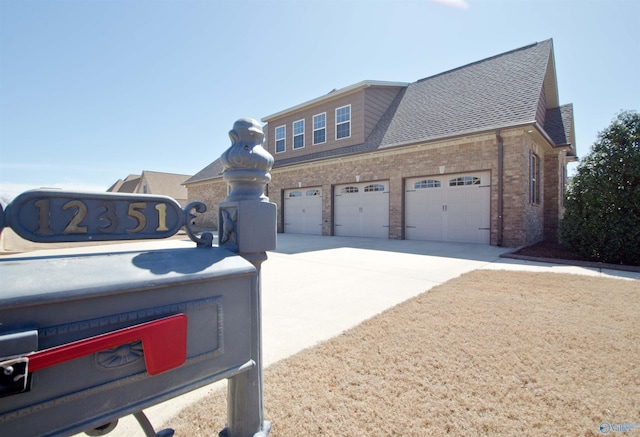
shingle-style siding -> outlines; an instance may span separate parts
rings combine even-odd
[[[541,91],[537,112],[536,110],[536,120],[540,126],[545,126],[545,121],[547,109],[546,96],[544,85]]]
[[[397,95],[404,88],[398,87],[370,87],[370,88],[365,89],[364,135],[367,139],[371,133],[375,128]]]
[[[291,158],[301,157],[313,153],[341,148],[363,143],[364,139],[364,90],[361,90],[305,109],[292,115],[286,115],[280,118],[269,120],[267,128],[267,139],[266,148],[274,157],[276,161]],[[351,104],[351,134],[349,138],[336,140],[336,109]],[[326,113],[326,143],[313,145],[313,116],[322,113]],[[305,147],[293,150],[293,123],[301,119],[305,119]],[[286,125],[286,135],[285,152],[276,153],[275,146],[275,128]]]

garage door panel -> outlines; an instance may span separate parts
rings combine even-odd
[[[315,188],[288,190],[285,191],[284,207],[284,233],[294,233],[318,235],[322,235],[322,192],[320,187]]]
[[[389,201],[388,182],[378,182],[374,183],[360,183],[336,186],[334,205],[334,234],[340,236],[377,237],[382,238],[388,238],[389,216]]]
[[[489,243],[490,209],[490,199],[489,172],[454,175],[444,177],[436,176],[420,178],[414,178],[406,180],[405,207],[405,222],[406,226],[405,237],[411,239]]]

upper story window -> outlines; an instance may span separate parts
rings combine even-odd
[[[296,149],[304,147],[304,119],[293,122],[293,148]]]
[[[530,157],[530,202],[536,204],[540,204],[540,194],[541,172],[540,159],[535,153],[531,152]]]
[[[441,182],[440,180],[430,179],[426,179],[424,180],[418,181],[414,183],[414,189],[435,188],[440,188],[441,186]]]
[[[336,109],[336,139],[350,138],[351,106],[352,105],[348,105]]]
[[[320,144],[326,142],[326,113],[322,113],[313,116],[313,144]]]
[[[275,149],[276,153],[280,153],[285,151],[286,145],[285,147],[286,139],[286,126],[280,126],[275,128]]]

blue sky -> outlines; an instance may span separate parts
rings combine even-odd
[[[0,194],[13,196],[26,189],[43,186],[104,191],[118,179],[147,170],[193,175],[218,157],[230,144],[227,133],[236,119],[244,117],[260,118],[363,80],[410,82],[539,41],[553,37],[560,103],[574,103],[578,156],[585,156],[599,131],[605,128],[621,109],[640,109],[640,36],[638,25],[640,2],[633,0],[295,0],[227,1],[93,0],[0,0]]]

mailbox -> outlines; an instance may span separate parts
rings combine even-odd
[[[96,427],[219,379],[230,377],[256,365],[251,356],[252,286],[256,268],[240,256],[224,249],[204,250],[187,248],[160,251],[0,261],[0,276],[5,285],[0,292],[0,380],[0,435],[66,435]]]
[[[23,192],[0,213],[0,230],[6,226],[28,240],[44,242],[165,238],[184,228],[198,247],[95,254],[80,254],[0,259],[0,436],[65,436],[86,430],[96,436],[108,433],[120,417],[134,413],[147,436],[156,436],[142,409],[221,379],[228,378],[227,427],[219,433],[225,437],[266,437],[271,424],[263,419],[260,280],[260,269],[268,250],[275,249],[275,207],[263,193],[274,160],[262,146],[265,137],[257,120],[240,119],[229,134],[233,144],[221,158],[230,192],[220,207],[219,247],[213,247],[213,233],[196,234],[191,228],[192,210],[203,213],[207,206],[195,201],[183,209],[174,199],[162,196],[46,191]],[[170,429],[156,434],[166,436],[174,434]]]

